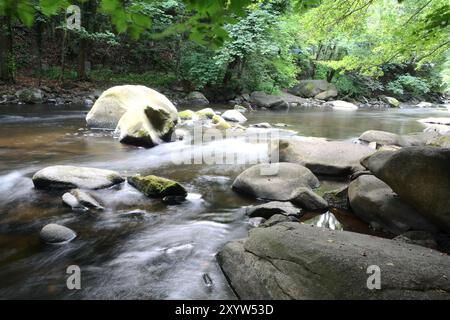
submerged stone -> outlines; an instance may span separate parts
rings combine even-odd
[[[72,240],[77,236],[74,231],[66,227],[56,224],[48,224],[44,226],[40,232],[40,236],[43,241],[47,243],[54,244],[63,243],[68,242]]]
[[[90,189],[97,189],[106,188],[124,181],[124,180],[118,173],[114,171],[94,168],[69,166],[58,165],[45,168],[37,172],[32,179],[35,187],[39,189],[71,189],[75,188]]]
[[[187,191],[182,185],[175,181],[161,177],[155,176],[153,175],[145,176],[135,175],[137,176],[128,177],[128,182],[137,189],[149,197],[154,197],[163,198],[167,196],[178,196],[187,197]]]

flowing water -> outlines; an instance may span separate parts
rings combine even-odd
[[[228,286],[216,262],[215,255],[227,241],[245,237],[250,226],[245,215],[245,207],[256,202],[233,192],[230,188],[232,181],[246,166],[238,165],[174,164],[174,152],[187,149],[187,142],[179,141],[149,149],[137,148],[120,144],[111,132],[86,129],[84,118],[87,110],[81,106],[61,107],[44,105],[22,106],[0,106],[0,298],[47,298],[178,299],[235,299],[234,295]],[[104,212],[90,213],[75,212],[61,203],[61,192],[48,192],[34,189],[31,179],[32,174],[44,167],[56,164],[67,164],[112,169],[126,175],[135,173],[154,174],[174,179],[184,184],[190,192],[187,201],[180,205],[168,206],[157,200],[147,198],[125,183],[114,188],[92,192],[108,207]],[[384,130],[403,134],[421,131],[425,128],[415,120],[428,117],[448,116],[448,111],[417,109],[345,112],[296,109],[285,112],[260,111],[246,115],[250,124],[264,122],[289,124],[286,133],[335,139],[352,139],[369,129]],[[264,154],[265,146],[241,140],[203,143],[195,152],[230,150],[250,158],[256,154]],[[46,245],[41,242],[38,235],[41,227],[50,222],[65,225],[76,231],[79,237],[65,245]],[[347,223],[352,218],[344,213],[336,220],[332,212],[312,219],[313,223],[325,227],[363,230],[363,226]],[[81,267],[81,290],[68,290],[66,286],[66,268],[72,264]],[[340,182],[330,181],[324,183],[324,188],[335,188]]]

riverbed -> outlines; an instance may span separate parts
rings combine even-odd
[[[22,105],[0,107],[0,298],[65,299],[93,298],[98,299],[236,299],[216,262],[215,255],[226,242],[246,236],[250,225],[245,214],[245,206],[257,203],[232,191],[230,187],[235,177],[245,169],[245,165],[174,164],[173,153],[186,147],[186,141],[179,141],[145,149],[120,144],[110,131],[91,130],[86,127],[84,118],[88,110],[82,106]],[[54,164],[61,164],[103,168],[116,170],[125,175],[137,173],[158,175],[176,180],[185,185],[189,193],[187,201],[180,205],[168,206],[157,200],[147,198],[127,184],[93,193],[108,207],[105,211],[93,213],[75,212],[62,204],[60,192],[35,190],[30,177],[38,170]],[[285,134],[344,140],[353,140],[366,130],[382,130],[402,134],[422,131],[425,127],[416,120],[424,118],[449,116],[447,110],[406,108],[383,110],[360,110],[352,112],[310,109],[292,109],[288,111],[259,111],[245,114],[249,120],[246,125],[264,122],[286,124]],[[69,227],[77,232],[78,236],[74,241],[63,245],[45,245],[39,239],[39,231],[46,223],[58,223]],[[225,150],[230,148],[238,154],[251,157],[261,151],[264,146],[237,139],[233,144],[223,141],[204,143],[199,150]],[[347,229],[355,228],[345,216],[328,214],[315,218],[316,223]],[[81,290],[68,290],[66,284],[66,268],[72,264],[81,267]],[[336,188],[340,182],[328,181],[323,188]],[[223,107],[217,106],[214,110],[223,111]]]

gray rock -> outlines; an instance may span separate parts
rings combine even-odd
[[[192,106],[204,106],[209,105],[209,101],[208,100],[202,93],[197,91],[192,91],[194,92],[189,93],[186,98],[184,103],[187,105]]]
[[[340,210],[348,211],[350,207],[348,197],[348,186],[345,186],[338,189],[330,191],[324,193],[323,198],[328,203],[331,208],[342,209]]]
[[[64,243],[68,242],[72,240],[77,236],[74,231],[66,227],[56,224],[48,224],[42,228],[40,232],[40,237],[44,242],[52,244]]]
[[[85,99],[83,103],[84,106],[87,107],[92,107],[94,103],[91,99]]]
[[[355,172],[364,170],[360,163],[360,160],[374,153],[374,150],[365,146],[359,144],[355,144],[347,142],[335,141],[330,142],[318,139],[311,141],[304,141],[292,139],[288,140],[280,139],[279,144],[279,156],[281,162],[286,162],[297,163],[305,166],[310,169],[313,173],[322,175],[343,176],[347,176]]]
[[[281,97],[267,94],[263,92],[256,91],[251,93],[251,101],[257,106],[261,108],[274,109],[285,109],[289,107],[289,104]]]
[[[362,161],[363,165],[371,171],[376,176],[390,186],[400,197],[404,202],[414,207],[417,211],[444,231],[450,232],[450,149],[430,147],[407,147],[394,152],[378,152]]]
[[[272,127],[269,123],[265,122],[261,123],[259,123],[251,125],[250,126],[250,127],[259,128],[263,128],[265,129],[272,128]]]
[[[423,101],[416,105],[416,107],[421,108],[430,108],[434,106],[432,103]]]
[[[273,201],[259,205],[248,207],[246,210],[246,212],[249,217],[262,217],[268,220],[272,216],[276,214],[280,214],[288,216],[289,215],[298,215],[301,213],[301,209],[296,207],[290,202]]]
[[[332,98],[334,98],[338,96],[338,92],[336,88],[332,88],[332,89],[327,90],[320,93],[315,96],[314,98],[320,100],[326,100]]]
[[[35,187],[39,189],[71,189],[75,188],[88,189],[100,189],[109,187],[125,181],[116,171],[85,167],[65,166],[59,165],[57,166],[50,166],[39,171],[34,175],[32,179]]]
[[[400,102],[395,98],[386,96],[383,96],[382,99],[384,101],[390,105],[391,106],[395,108],[399,107],[400,106]]]
[[[392,240],[413,244],[414,244],[429,248],[435,249],[439,246],[438,245],[434,237],[431,233],[424,231],[409,231],[396,237]]]
[[[42,103],[44,100],[44,92],[38,88],[25,88],[27,89],[23,89],[16,92],[16,95],[19,100],[20,101],[25,103],[36,104]]]
[[[379,145],[384,146],[398,146],[402,147],[419,146],[423,146],[431,140],[436,137],[437,137],[437,133],[427,132],[416,133],[405,135],[400,135],[384,131],[370,130],[363,133],[359,138],[361,140],[367,142],[375,142]]]
[[[294,198],[289,200],[294,204],[308,211],[313,212],[325,212],[328,210],[329,206],[326,200],[321,197],[308,188],[300,188],[296,190],[296,194]]]
[[[264,222],[267,220],[261,217],[253,217],[255,218],[250,218],[248,221],[249,226],[253,228],[258,227]]]
[[[434,250],[390,240],[346,231],[335,231],[290,222],[283,222],[267,228],[257,228],[250,230],[248,238],[228,243],[217,255],[218,261],[232,288],[240,299],[262,300],[283,299],[450,299],[450,257]],[[381,290],[371,290],[367,288],[368,278],[374,271],[368,272],[368,267],[375,265],[381,269]]]
[[[308,98],[320,96],[316,99],[326,99],[330,97],[337,97],[338,93],[336,86],[327,82],[326,80],[301,80],[298,84],[288,90],[291,93],[297,96]],[[321,95],[319,94],[324,93]]]
[[[365,132],[358,138],[361,140],[367,142],[375,142],[380,145],[400,145],[402,144],[400,135],[388,132],[375,130],[370,130]]]
[[[442,135],[444,136],[439,136],[429,140],[428,142],[427,140],[427,145],[439,147],[444,148],[450,148],[450,135]]]
[[[440,134],[449,134],[450,132],[450,117],[441,117],[437,118],[433,117],[431,118],[427,118],[418,120],[418,123],[419,122],[426,126],[426,131],[429,132],[436,132]]]
[[[270,227],[279,223],[284,222],[291,222],[290,217],[287,216],[283,214],[276,214],[272,216],[267,220],[262,223],[259,227],[264,228]]]
[[[236,110],[227,110],[222,114],[222,118],[228,121],[241,123],[245,123],[247,120],[247,119],[240,111]]]
[[[147,196],[150,197],[165,198],[163,197],[171,196],[186,197],[187,193],[186,189],[182,185],[175,181],[161,177],[156,176],[152,175],[146,176],[135,175],[127,179],[128,183],[140,191]],[[178,197],[178,202],[180,199]]]
[[[280,201],[286,201],[290,200],[297,195],[297,189],[301,187],[316,188],[320,183],[310,170],[300,165],[292,163],[275,163],[273,164],[260,164],[252,166],[240,174],[234,181],[232,187],[234,190],[257,198]]]
[[[358,105],[357,107],[355,104],[345,101],[340,100],[336,100],[334,101],[330,101],[325,104],[326,106],[330,106],[331,108],[335,110],[346,111],[354,111],[358,109]]]
[[[64,203],[74,209],[88,209],[90,208],[98,210],[102,210],[104,209],[97,199],[95,199],[92,195],[85,191],[78,189],[72,189],[69,193],[65,193],[62,197]]]
[[[424,230],[432,232],[436,232],[436,228],[415,210],[410,206],[404,203],[392,190],[389,186],[379,179],[371,175],[363,175],[350,183],[348,190],[348,194],[351,208],[357,217],[369,224],[375,229],[389,232],[396,235],[404,233],[410,230]]]
[[[172,115],[163,108],[159,108],[150,106],[140,108],[136,107],[126,111],[119,121],[116,130],[119,135],[119,140],[121,143],[150,148],[155,146],[172,140],[172,135],[174,131],[176,122],[173,120]]]

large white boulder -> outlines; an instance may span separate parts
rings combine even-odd
[[[138,85],[123,85],[110,88],[101,94],[86,117],[87,124],[91,127],[115,129],[122,116],[128,111],[137,110],[139,114],[143,109],[148,107],[156,109],[163,109],[168,113],[174,122],[178,122],[178,115],[176,107],[162,94],[154,90],[144,86]]]

